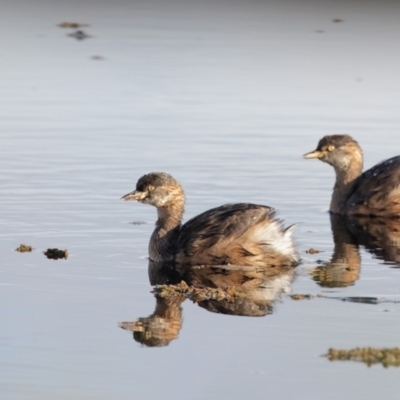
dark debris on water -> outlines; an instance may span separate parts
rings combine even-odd
[[[78,30],[72,33],[66,35],[72,37],[78,40],[83,40],[92,37],[92,36],[87,34],[87,33],[82,30]]]
[[[44,253],[48,259],[55,259],[53,260],[62,259],[67,259],[68,257],[68,250],[62,250],[55,248],[48,248]]]

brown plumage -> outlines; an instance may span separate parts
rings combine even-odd
[[[332,135],[323,137],[319,142],[316,150],[304,155],[304,158],[316,158],[333,166],[336,174],[336,180],[331,200],[330,211],[336,214],[377,216],[388,217],[400,217],[400,156],[394,157],[380,163],[363,173],[363,156],[361,148],[355,140],[347,135]]]
[[[190,220],[182,226],[181,222],[184,210],[185,196],[180,184],[171,176],[165,173],[150,173],[140,178],[134,191],[121,198],[125,200],[134,200],[155,206],[158,213],[158,219],[149,244],[149,255],[151,260],[158,262],[166,262],[173,261],[178,265],[249,265],[253,266],[286,265],[299,262],[299,258],[291,237],[294,226],[283,228],[282,222],[275,218],[275,211],[271,207],[246,203],[228,204],[207,211]]]

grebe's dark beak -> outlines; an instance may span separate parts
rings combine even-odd
[[[324,156],[324,152],[323,151],[315,150],[316,151],[312,151],[303,155],[303,158],[307,159],[311,159],[315,158],[319,159],[323,157]]]
[[[138,191],[135,190],[121,197],[121,200],[128,201],[138,201],[144,199],[147,195],[147,193]]]

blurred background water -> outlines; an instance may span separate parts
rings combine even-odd
[[[291,286],[292,293],[321,293],[331,297],[370,296],[400,299],[398,263],[361,248],[359,269],[340,286],[320,281],[324,272],[314,270],[335,255],[328,209],[335,173],[325,164],[303,160],[301,154],[314,149],[320,137],[333,133],[349,133],[358,140],[365,152],[365,167],[399,153],[400,57],[398,50],[400,4],[396,1],[168,1],[84,0],[80,1],[2,0],[0,30],[0,145],[1,193],[0,343],[1,399],[130,399],[139,397],[153,399],[251,398],[348,399],[356,397],[396,399],[400,388],[397,369],[329,361],[322,357],[330,347],[399,346],[400,308],[397,304],[360,304],[324,299],[296,302],[284,295],[275,303],[273,314],[262,318],[244,318],[211,313],[187,301],[183,303],[183,323],[178,338],[165,347],[150,349],[133,341],[131,334],[119,328],[117,323],[151,315],[155,306],[147,271],[147,245],[156,216],[153,207],[118,202],[145,172],[168,171],[182,183],[187,195],[186,219],[222,203],[243,201],[273,205],[287,224],[298,223],[296,239],[303,261]],[[82,28],[90,37],[82,41],[67,35],[77,31],[56,26],[64,21],[91,24]],[[47,260],[41,252],[50,246],[69,249],[69,260]],[[23,255],[13,251],[21,242],[33,245],[35,251]],[[311,246],[322,251],[317,255],[305,254]]]

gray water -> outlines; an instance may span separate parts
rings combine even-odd
[[[345,132],[355,137],[364,149],[366,166],[400,153],[399,2],[279,1],[46,1],[3,0],[1,5],[0,56],[1,257],[0,280],[0,397],[6,399],[202,399],[207,398],[296,399],[397,399],[400,386],[399,369],[352,362],[331,362],[322,356],[331,347],[348,349],[358,346],[399,347],[400,305],[395,303],[363,304],[323,298],[295,302],[284,292],[276,296],[271,314],[256,318],[211,313],[188,300],[184,302],[179,334],[164,347],[149,348],[134,341],[131,333],[117,325],[152,315],[156,302],[151,292],[147,268],[147,245],[156,216],[153,207],[118,201],[121,196],[134,188],[137,178],[150,171],[168,171],[183,184],[187,196],[186,219],[222,203],[241,201],[274,205],[287,225],[297,223],[296,242],[303,261],[290,284],[291,293],[322,294],[329,297],[373,297],[400,300],[398,243],[391,244],[392,257],[382,256],[381,243],[372,251],[351,247],[361,259],[354,273],[337,272],[333,281],[321,279],[323,267],[336,255],[328,209],[334,177],[332,168],[319,162],[302,160],[301,154],[314,149],[320,136]],[[75,30],[57,27],[63,21],[90,23],[84,30],[92,37],[79,41],[67,35]],[[67,260],[48,260],[41,252],[50,247],[68,248],[70,255]],[[21,242],[33,245],[34,252],[21,254],[13,251]],[[322,251],[318,254],[306,254],[310,246]]]

